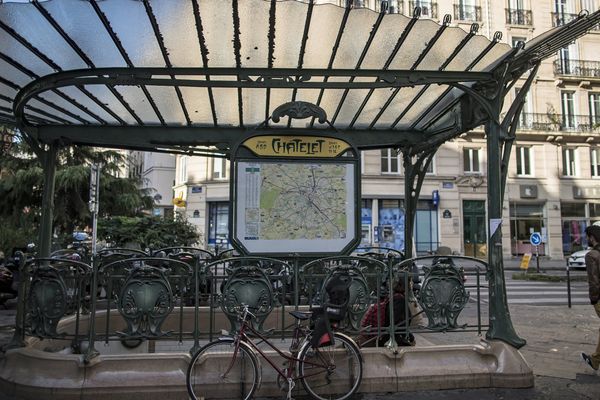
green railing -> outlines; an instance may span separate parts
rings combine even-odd
[[[145,341],[175,341],[193,351],[204,341],[221,335],[223,330],[236,330],[235,308],[241,304],[248,304],[256,313],[255,327],[261,331],[284,338],[290,335],[294,321],[287,311],[300,308],[328,307],[331,303],[325,288],[332,279],[345,279],[349,288],[349,300],[344,318],[336,324],[338,329],[359,338],[363,345],[373,341],[379,346],[385,336],[386,345],[395,346],[398,338],[408,338],[412,333],[451,332],[480,332],[488,326],[482,323],[481,308],[482,277],[487,271],[487,265],[482,261],[468,257],[451,257],[437,260],[436,265],[429,265],[435,256],[420,257],[403,261],[401,253],[392,249],[362,248],[362,255],[340,256],[315,259],[291,258],[283,260],[274,258],[233,256],[228,258],[195,248],[171,248],[154,251],[154,256],[143,252],[124,249],[112,249],[98,253],[93,266],[68,258],[75,258],[71,252],[57,253],[57,258],[33,259],[22,266],[19,324],[15,340],[22,343],[26,336],[55,340],[76,352],[85,353],[88,360],[97,353],[95,347],[100,343],[119,341],[128,348]],[[469,323],[459,323],[459,315],[470,296],[477,306],[477,320]],[[394,309],[394,286],[404,288],[404,310]],[[364,315],[377,313],[376,326],[365,326]],[[412,324],[402,319],[387,326],[382,321],[396,321],[395,315],[412,315]],[[428,323],[416,327],[419,306]],[[376,306],[384,303],[386,298],[390,307]],[[476,291],[476,299],[469,295],[469,291]]]

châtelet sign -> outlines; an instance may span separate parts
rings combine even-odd
[[[267,135],[265,136],[255,136],[244,141],[243,145],[258,156],[277,157],[293,157],[330,158],[337,157],[352,147],[343,140],[334,138],[313,136],[293,136]]]

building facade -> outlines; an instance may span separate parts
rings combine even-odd
[[[149,190],[149,195],[153,197],[154,201],[154,207],[151,213],[155,216],[160,216],[168,218],[172,218],[174,214],[174,196],[173,188],[175,184],[175,175],[176,157],[171,154],[151,152],[130,151],[127,157],[130,165],[128,171],[129,176],[134,176],[140,179],[142,188],[143,189]]]
[[[600,220],[600,50],[600,27],[541,64],[525,103],[511,157],[502,223],[504,251],[506,258],[536,251],[528,242],[532,231],[541,233],[543,240],[538,253],[557,259],[587,246],[583,232],[586,226]],[[423,185],[417,211],[414,237],[417,253],[424,254],[443,244],[459,254],[484,258],[487,254],[487,214],[486,141],[481,127],[443,145],[436,154]],[[491,37],[499,30],[504,41],[516,45],[575,18],[583,10],[597,10],[598,0],[514,0],[496,1],[486,0],[388,1],[390,11],[412,15],[416,6],[421,7],[421,17],[441,21],[447,13],[452,16],[452,25],[468,30],[473,23],[479,23],[479,34]],[[362,151],[362,186],[361,219],[363,244],[404,248],[404,182],[401,158],[396,149]],[[177,156],[174,192],[182,207],[174,207],[197,225],[206,247],[228,247],[229,177],[229,161],[219,158]],[[379,10],[380,0],[353,1],[355,6]],[[508,97],[512,100],[521,88],[517,83]],[[346,3],[338,0],[321,2]]]

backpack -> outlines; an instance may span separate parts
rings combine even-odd
[[[350,293],[349,288],[353,279],[347,275],[338,274],[329,279],[325,286],[325,290],[327,294],[328,300],[323,305],[328,318],[333,321],[341,321],[345,318],[349,301]]]

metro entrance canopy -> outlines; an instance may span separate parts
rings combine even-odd
[[[469,32],[450,26],[451,16],[444,17],[442,25],[420,17],[418,6],[411,17],[386,13],[387,2],[381,1],[381,12],[310,1],[242,0],[152,0],[134,1],[58,0],[25,2],[6,0],[0,3],[0,122],[16,125],[44,163],[46,172],[40,252],[48,255],[52,216],[52,197],[57,147],[68,145],[85,145],[228,157],[235,144],[257,133],[295,135],[305,134],[341,137],[360,149],[395,147],[402,151],[405,169],[406,238],[411,237],[416,204],[427,167],[440,144],[484,123],[488,142],[488,205],[489,231],[490,329],[487,336],[520,346],[525,342],[514,333],[508,309],[503,275],[500,220],[507,167],[517,121],[528,89],[541,62],[600,23],[600,12],[586,13],[515,48],[502,44],[500,32],[490,40],[477,34],[479,25],[473,24]],[[516,99],[501,120],[505,95],[526,72],[530,71]],[[411,254],[412,241],[407,240],[405,252]]]

